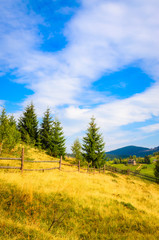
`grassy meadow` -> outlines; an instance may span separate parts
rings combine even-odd
[[[119,164],[111,164],[111,166],[113,166],[119,169],[126,170],[128,169],[132,171],[139,170],[140,170],[140,173],[153,177],[155,177],[154,174],[155,163],[147,164],[143,164],[137,163],[139,164],[132,166],[134,165],[129,164],[131,165]]]
[[[91,174],[75,172],[75,168],[63,166],[62,171],[56,170],[41,172],[24,172],[22,176],[19,170],[0,170],[0,240],[8,240],[12,239],[17,240],[29,239],[34,240],[67,240],[88,239],[92,240],[99,239],[117,239],[134,239],[155,240],[159,239],[159,185],[130,176],[120,175],[107,172],[104,174]],[[26,159],[43,160],[52,160],[50,156],[46,155],[44,151],[28,148],[25,152]],[[14,165],[8,161],[2,164]],[[13,155],[18,155],[18,150]],[[44,167],[43,165],[37,167]]]

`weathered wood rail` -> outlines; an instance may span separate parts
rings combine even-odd
[[[129,175],[134,175],[141,178],[151,181],[156,182],[156,178],[155,177],[139,173],[139,171],[132,171],[128,169],[126,170],[119,169],[113,166],[104,165],[104,167],[102,168],[98,168],[98,169],[94,167],[90,167],[90,164],[89,164],[85,167],[81,167],[81,164],[79,160],[78,163],[79,164],[74,164],[62,163],[62,157],[61,155],[60,160],[52,160],[54,161],[48,160],[28,160],[24,160],[24,147],[22,150],[21,158],[3,158],[5,157],[0,158],[0,160],[11,160],[21,161],[21,165],[20,167],[14,166],[0,166],[0,169],[16,169],[21,170],[21,173],[23,173],[23,171],[43,171],[52,170],[56,169],[63,170],[62,167],[63,166],[77,167],[77,170],[73,171],[75,170],[68,171],[70,172],[74,172],[77,171],[82,173],[81,169],[82,170],[83,170],[87,173],[94,173],[92,174],[101,173],[105,173],[106,170],[115,173],[117,173]],[[59,166],[57,167],[44,168],[28,169],[24,168],[25,163],[59,163]]]
[[[7,160],[11,161],[9,160],[14,161],[12,160],[17,161],[21,161],[21,167],[13,166],[0,166],[0,169],[17,169],[21,170],[22,174],[23,173],[24,159],[24,148],[22,148],[22,151],[21,158],[7,158],[1,157],[0,160]]]
[[[0,166],[0,169],[17,169],[21,170],[21,173],[23,173],[23,171],[41,171],[50,170],[57,169],[61,170],[62,156],[59,161],[55,160],[56,161],[52,160],[54,161],[46,160],[37,161],[31,160],[24,160],[24,147],[22,150],[21,158],[3,158],[5,157],[0,158],[0,160],[10,160],[19,161],[20,159],[21,163],[21,167],[13,166]],[[24,168],[24,163],[59,163],[59,166],[57,167],[46,168],[34,169],[28,169]]]

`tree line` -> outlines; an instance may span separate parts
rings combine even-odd
[[[6,113],[5,109],[3,109],[0,118],[0,152],[2,152],[2,149],[9,151],[15,147],[15,145],[21,141],[26,143],[43,149],[47,151],[51,156],[58,157],[62,155],[64,157],[66,153],[65,140],[63,129],[59,120],[57,119],[53,119],[50,112],[49,107],[45,112],[41,124],[39,124],[33,103],[27,106],[22,114],[22,116],[18,119],[17,124],[13,116],[9,117]]]
[[[46,150],[48,154],[54,157],[58,157],[62,156],[65,157],[66,153],[66,141],[61,123],[57,118],[53,119],[49,108],[47,108],[43,116],[40,125],[38,120],[33,103],[30,103],[25,109],[20,117],[16,123],[16,121],[13,116],[8,116],[4,108],[0,115],[0,153],[4,150],[11,151],[15,146],[15,145],[21,141],[39,148]],[[105,153],[104,146],[105,146],[102,135],[99,131],[100,128],[96,125],[94,116],[92,117],[85,135],[83,138],[82,146],[78,138],[75,140],[71,148],[73,154],[77,161],[80,160],[88,163],[92,166],[96,167],[100,167],[104,165],[105,161]]]

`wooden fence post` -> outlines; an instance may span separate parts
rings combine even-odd
[[[100,166],[99,168],[99,174],[100,172]]]
[[[24,148],[22,148],[22,152],[21,161],[21,172],[23,175],[24,163]]]
[[[80,161],[78,161],[78,172],[80,172]]]
[[[105,163],[104,165],[103,171],[105,174]]]
[[[87,173],[89,172],[89,164],[88,162]]]
[[[59,170],[61,170],[62,160],[62,156],[60,157],[59,166]]]

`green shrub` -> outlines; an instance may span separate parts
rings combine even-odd
[[[136,210],[136,208],[130,203],[121,202],[122,205],[131,210]]]

